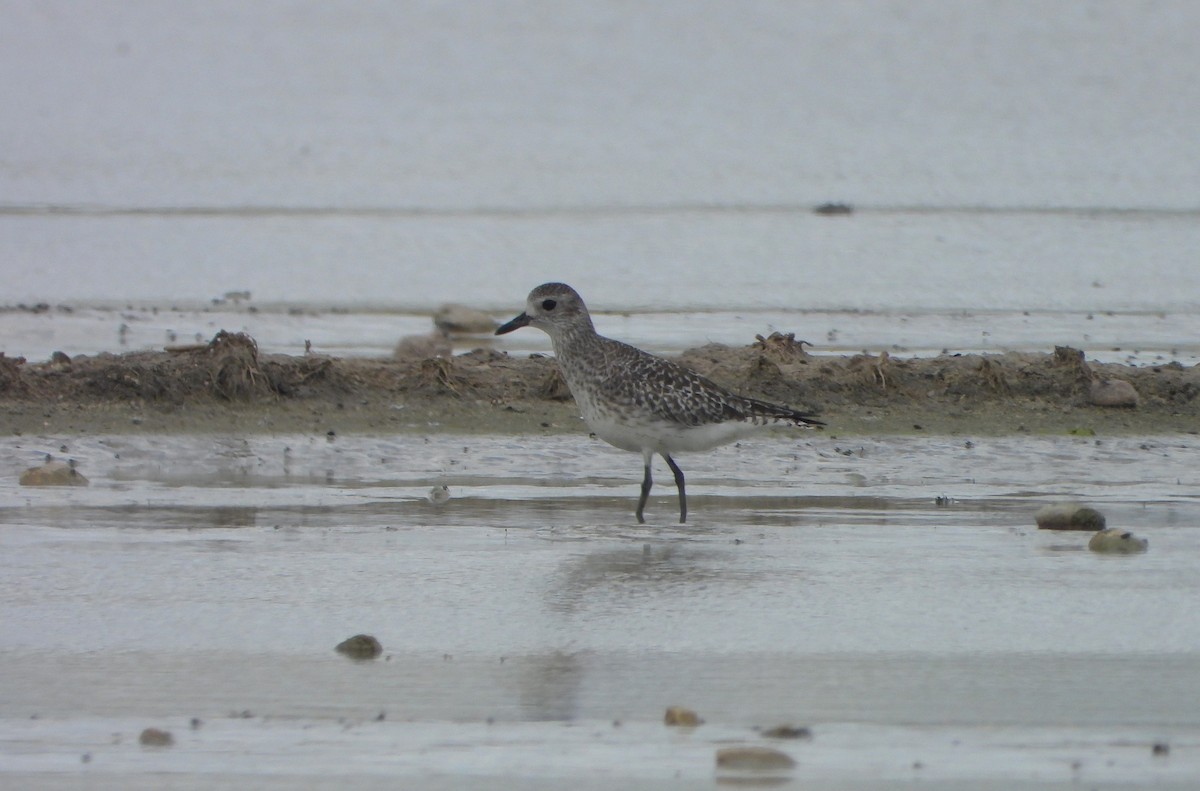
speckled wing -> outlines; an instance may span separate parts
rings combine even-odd
[[[743,421],[767,423],[782,420],[801,425],[824,425],[809,415],[778,405],[737,395],[698,374],[675,363],[652,355],[620,342],[607,339],[611,345],[605,349],[611,375],[599,383],[604,399],[644,410],[667,422],[684,426],[696,426],[733,421]]]

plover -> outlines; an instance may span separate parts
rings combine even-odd
[[[687,512],[684,474],[672,457],[674,453],[706,450],[731,442],[764,426],[784,422],[806,429],[824,425],[811,414],[736,394],[682,366],[597,333],[584,302],[575,290],[563,283],[546,283],[530,291],[525,311],[494,331],[498,336],[526,326],[534,326],[550,335],[559,367],[588,427],[600,438],[617,448],[642,454],[645,472],[635,517],[644,524],[644,509],[652,486],[651,461],[656,453],[663,457],[673,473],[678,491],[681,523],[686,522]]]

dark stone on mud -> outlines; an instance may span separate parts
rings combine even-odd
[[[1148,548],[1148,540],[1136,536],[1132,533],[1115,528],[1108,528],[1098,532],[1091,537],[1088,546],[1090,551],[1105,554],[1136,554],[1146,552]]]
[[[774,771],[793,768],[796,764],[795,760],[785,753],[774,748],[751,746],[740,746],[719,749],[716,754],[716,763],[718,768],[726,770],[757,771]]]
[[[139,737],[139,743],[144,746],[155,747],[166,747],[174,744],[174,738],[170,732],[156,728],[146,728],[141,733]]]
[[[1124,408],[1136,408],[1139,404],[1139,396],[1132,384],[1122,379],[1099,379],[1092,382],[1089,389],[1089,400],[1094,406]]]
[[[666,709],[664,716],[664,724],[668,726],[689,727],[695,727],[703,723],[703,720],[699,717],[695,711],[681,706],[671,706]]]
[[[375,637],[365,634],[358,634],[343,641],[335,647],[336,651],[352,659],[363,661],[377,658],[382,652],[382,645]]]
[[[73,460],[66,462],[48,459],[43,465],[27,469],[20,475],[19,484],[25,486],[89,486],[89,480],[78,471]]]
[[[1035,515],[1035,520],[1039,529],[1060,530],[1099,531],[1105,529],[1106,523],[1105,517],[1098,511],[1092,508],[1073,503],[1056,503],[1045,506],[1037,511]]]
[[[784,739],[803,739],[807,740],[812,738],[812,733],[809,728],[801,726],[783,725],[779,725],[762,731],[762,735],[767,738]]]

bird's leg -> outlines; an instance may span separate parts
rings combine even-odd
[[[636,512],[637,522],[642,525],[645,522],[643,513],[652,485],[652,481],[650,461],[650,457],[646,455],[644,470],[644,478],[642,483],[640,496]]]
[[[672,458],[668,455],[664,453],[664,457],[673,473],[678,491],[680,507],[680,523],[686,523],[687,510],[684,475],[682,471]]]

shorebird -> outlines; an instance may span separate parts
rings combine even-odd
[[[597,333],[584,301],[574,289],[564,283],[546,283],[530,291],[524,312],[494,331],[498,336],[529,325],[545,331],[551,339],[557,363],[588,427],[600,438],[619,449],[641,453],[644,463],[644,476],[636,512],[638,523],[644,523],[644,510],[652,485],[651,462],[655,453],[662,456],[673,473],[679,496],[680,523],[686,522],[687,510],[684,474],[673,458],[674,453],[707,450],[747,435],[764,426],[783,422],[806,429],[825,425],[812,414],[733,393],[685,367]]]

